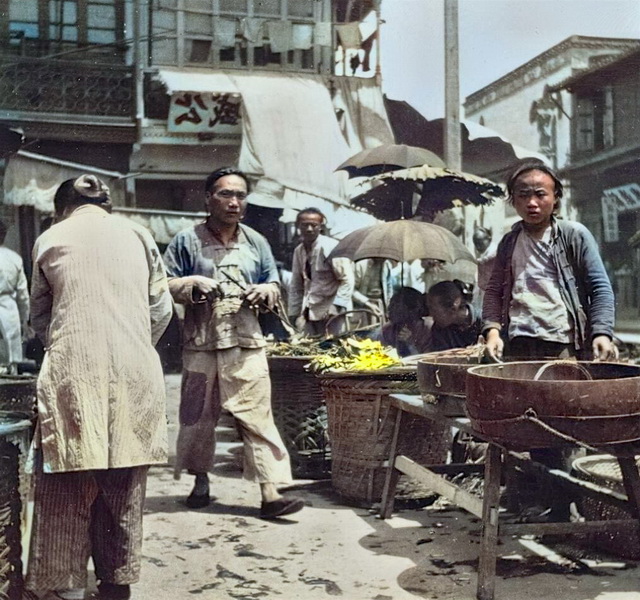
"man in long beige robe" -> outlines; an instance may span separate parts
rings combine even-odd
[[[34,264],[31,303],[31,324],[47,349],[38,381],[38,427],[35,440],[36,472],[35,513],[27,582],[28,589],[47,591],[50,598],[83,598],[89,555],[94,559],[101,599],[129,598],[131,584],[138,580],[140,564],[142,509],[148,465],[166,462],[165,390],[160,360],[154,346],[171,318],[171,301],[160,253],[147,231],[109,213],[108,189],[95,177],[85,176],[62,184],[55,196],[57,223],[37,239],[33,252]]]

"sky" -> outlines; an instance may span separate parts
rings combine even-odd
[[[570,36],[577,35],[640,39],[640,0],[459,0],[459,51],[461,104],[465,97],[487,85]],[[430,119],[444,116],[444,0],[382,0],[381,59],[383,90],[390,98],[407,101]]]

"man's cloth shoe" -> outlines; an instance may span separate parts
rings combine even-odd
[[[263,501],[261,505],[260,518],[265,519],[272,519],[295,513],[301,510],[304,506],[304,502],[302,499],[294,497],[283,497],[270,502],[265,502]]]
[[[186,500],[186,506],[192,509],[198,509],[206,507],[211,503],[211,498],[209,493],[201,494],[197,494],[192,491]]]
[[[101,600],[128,600],[131,596],[131,592],[130,585],[124,585],[102,582],[98,584],[99,598]]]

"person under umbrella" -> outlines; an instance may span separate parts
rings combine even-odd
[[[459,280],[442,281],[430,287],[426,296],[429,316],[433,319],[429,351],[439,351],[454,348],[461,348],[476,344],[481,333],[482,323],[481,316],[471,303],[473,292],[472,287]]]

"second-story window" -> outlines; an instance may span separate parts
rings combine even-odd
[[[578,152],[590,152],[597,151],[612,147],[615,143],[614,120],[614,95],[612,86],[606,86],[605,88],[583,95],[578,96],[576,102],[576,116],[575,145]]]
[[[0,37],[4,38],[4,43],[21,55],[36,56],[61,52],[80,46],[106,45],[113,44],[123,37],[124,25],[124,0],[0,0]]]
[[[201,66],[205,65],[220,68],[265,68],[275,70],[316,70],[321,54],[320,46],[314,39],[314,25],[319,22],[327,22],[331,20],[330,0],[159,0],[151,5],[151,19],[153,36],[150,46],[153,65]]]

